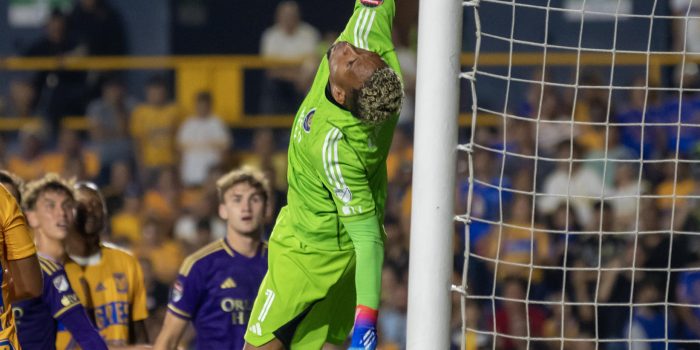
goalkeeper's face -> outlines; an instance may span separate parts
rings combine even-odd
[[[333,96],[337,102],[347,107],[347,102],[352,100],[351,94],[361,88],[366,80],[378,69],[388,66],[377,53],[356,47],[347,42],[337,42],[331,46],[327,52],[327,56],[329,64],[329,80]]]
[[[223,201],[219,206],[219,213],[222,219],[226,220],[227,224],[227,231],[246,236],[259,236],[261,228],[264,222],[265,206],[265,199],[263,194],[259,189],[252,186],[246,182],[242,182],[233,186],[226,191],[223,196]]]

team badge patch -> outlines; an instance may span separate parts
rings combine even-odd
[[[383,0],[360,0],[361,4],[367,7],[375,7],[380,6],[383,2]]]
[[[339,188],[335,189],[335,193],[338,198],[344,203],[349,203],[352,199],[352,194],[349,188],[347,186],[343,189]]]
[[[60,292],[64,292],[69,289],[69,284],[65,277],[62,275],[60,275],[53,279],[53,284],[56,289]]]
[[[113,276],[115,280],[115,282],[116,288],[119,293],[124,294],[128,292],[128,283],[126,277],[123,273],[114,273]]]
[[[182,284],[180,281],[176,281],[173,286],[171,294],[171,299],[176,303],[182,299],[183,293],[183,289],[184,289]]]
[[[303,128],[306,133],[309,133],[310,131],[313,118],[313,117],[315,113],[315,109],[313,109],[307,113],[303,121]]]

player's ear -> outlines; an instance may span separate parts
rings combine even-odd
[[[228,213],[224,204],[225,203],[220,203],[219,206],[219,217],[220,215],[221,219],[226,220],[228,219]]]
[[[336,102],[342,105],[344,105],[346,101],[346,95],[345,91],[336,85],[332,84],[331,85],[331,93]]]
[[[33,210],[27,210],[29,211],[25,211],[25,216],[30,227],[32,228],[36,228],[39,224],[38,218],[36,216],[36,212]]]

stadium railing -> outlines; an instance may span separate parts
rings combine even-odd
[[[99,57],[69,57],[65,58],[47,57],[32,58],[20,57],[0,58],[0,70],[15,71],[28,71],[61,69],[68,70],[91,70],[172,69],[175,73],[175,100],[185,113],[194,110],[194,95],[201,90],[210,90],[216,102],[215,110],[231,127],[246,128],[268,127],[283,128],[291,126],[293,115],[252,115],[244,113],[244,83],[246,70],[299,66],[301,61],[277,60],[254,55],[235,55],[233,56],[153,56]],[[681,63],[683,56],[678,53],[653,53],[648,57],[642,53],[616,53],[614,64],[626,66],[648,66],[650,70],[650,79],[653,83],[661,81],[663,67]],[[549,52],[547,56],[547,66],[608,66],[612,63],[613,55],[605,52],[597,53],[585,53],[569,52],[555,53]],[[542,53],[480,53],[480,66],[501,66],[542,67]],[[0,131],[13,131],[34,120],[25,118],[21,119],[5,118],[0,118]],[[88,125],[83,116],[71,116],[63,119],[63,126],[74,129],[86,129]],[[460,58],[460,63],[465,66],[473,65],[474,54],[464,53]],[[485,116],[478,121],[482,125],[495,125],[499,122],[496,116]],[[465,127],[471,124],[471,113],[463,113],[459,118],[459,125]],[[700,63],[700,55],[687,55],[685,60]]]

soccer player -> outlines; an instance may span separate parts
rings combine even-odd
[[[399,74],[399,65],[391,40],[392,25],[395,9],[394,0],[357,0],[353,14],[345,29],[323,58],[312,86],[295,119],[289,147],[288,189],[288,205],[281,211],[269,243],[269,269],[257,296],[246,333],[246,349],[320,349],[325,343],[342,344],[354,323],[351,349],[376,349],[376,322],[379,303],[384,234],[382,227],[387,187],[386,159],[403,98],[402,83]]]
[[[17,324],[20,344],[24,350],[55,349],[57,331],[60,325],[71,333],[81,347],[85,349],[107,349],[107,345],[92,324],[68,280],[64,270],[60,263],[65,257],[63,242],[73,224],[73,212],[74,196],[72,186],[55,174],[47,174],[41,179],[29,183],[25,191],[25,206],[27,219],[35,234],[44,284],[42,296],[16,303],[13,309]],[[14,179],[12,185],[15,189],[21,187],[18,179]]]
[[[227,235],[192,254],[185,260],[172,290],[170,301],[162,330],[156,341],[154,348],[158,350],[175,350],[189,320],[193,323],[196,333],[196,349],[223,349],[239,350],[243,348],[244,342],[243,337],[255,296],[267,269],[267,249],[261,238],[264,229],[265,209],[268,204],[270,193],[269,183],[262,173],[244,168],[227,173],[216,182],[219,198],[219,215],[226,221]]]
[[[4,185],[0,185],[0,305],[0,349],[14,350],[21,349],[15,325],[14,315],[12,311],[12,304],[22,300],[34,298],[41,295],[43,282],[39,263],[36,254],[36,249],[24,217],[17,201]]]
[[[147,317],[146,298],[143,275],[138,260],[131,254],[112,245],[100,242],[100,235],[105,227],[106,212],[104,200],[97,186],[88,182],[80,182],[75,185],[78,210],[76,210],[76,230],[68,236],[65,242],[68,258],[65,264],[65,269],[70,282],[82,303],[94,318],[95,325],[109,346],[149,342],[144,321]],[[73,340],[67,332],[58,332],[57,348],[62,349]]]

